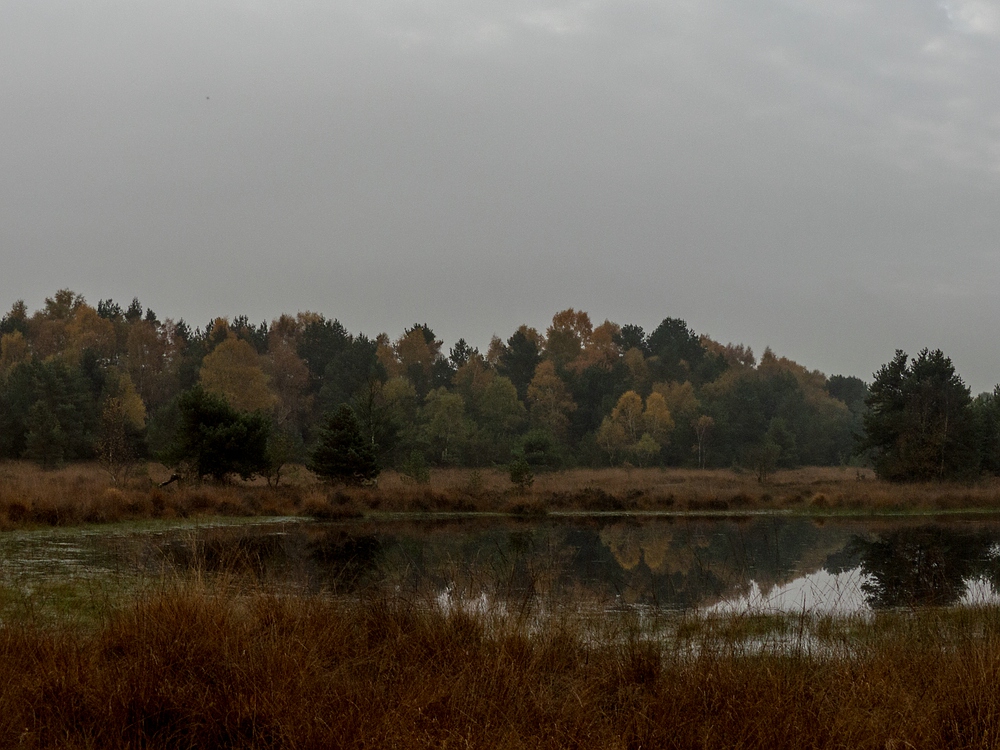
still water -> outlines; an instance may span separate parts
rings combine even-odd
[[[533,605],[713,611],[735,610],[849,613],[884,608],[958,605],[1000,601],[1000,521],[977,519],[888,519],[844,520],[774,517],[729,520],[678,518],[603,518],[509,519],[389,520],[324,523],[288,519],[264,523],[157,525],[7,533],[0,536],[0,586],[27,596],[54,583],[138,585],[166,574],[230,575],[296,591],[356,596],[385,592],[406,596],[431,596],[440,601],[490,601],[510,606]]]

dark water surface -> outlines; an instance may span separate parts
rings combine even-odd
[[[602,607],[642,606],[674,611],[743,609],[847,612],[890,607],[946,606],[1000,600],[1000,521],[977,519],[886,519],[844,520],[774,517],[727,520],[683,518],[601,518],[518,520],[503,519],[387,520],[326,523],[304,521],[99,528],[0,534],[0,585],[25,592],[58,581],[147,580],[168,573],[228,574],[305,592],[354,595],[383,592],[461,601],[598,605]]]

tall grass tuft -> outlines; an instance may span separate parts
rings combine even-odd
[[[511,617],[498,610],[436,606],[432,599],[389,597],[334,599],[280,594],[222,580],[164,584],[106,611],[97,624],[49,623],[27,616],[0,624],[0,745],[12,747],[188,748],[193,747],[399,747],[548,748],[717,747],[776,748],[995,747],[1000,739],[1000,707],[995,697],[1000,668],[1000,618],[995,608],[887,614],[843,625],[825,623],[828,648],[748,648],[748,629],[781,627],[773,623],[720,624],[702,616],[653,631],[627,616],[586,620]]]

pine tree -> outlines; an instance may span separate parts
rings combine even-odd
[[[27,431],[25,456],[34,460],[47,469],[54,468],[64,460],[65,435],[56,416],[45,401],[40,399],[30,408],[26,422]]]
[[[357,484],[374,479],[379,472],[375,449],[363,436],[358,421],[350,407],[344,404],[333,414],[329,416],[319,435],[318,443],[312,454],[308,468],[318,475],[329,480]]]
[[[199,478],[210,476],[222,482],[229,474],[237,474],[245,480],[266,472],[269,465],[267,442],[271,427],[269,419],[262,412],[240,413],[231,408],[224,398],[207,392],[199,385],[182,394],[178,401],[180,420],[174,442],[164,459],[176,465],[187,462]]]
[[[923,349],[912,362],[904,352],[898,350],[893,359],[877,372],[866,402],[868,410],[863,419],[865,433],[858,446],[859,452],[870,452],[878,476],[891,481],[921,481],[973,477],[978,475],[981,463],[976,422],[969,389],[956,373],[951,361],[939,350]]]

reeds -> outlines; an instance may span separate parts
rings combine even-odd
[[[381,512],[408,513],[499,513],[536,517],[551,512],[674,512],[704,514],[738,514],[766,509],[809,514],[940,512],[968,510],[1000,511],[1000,479],[992,478],[971,485],[937,483],[898,485],[878,481],[868,472],[836,467],[817,467],[776,473],[770,483],[761,486],[751,475],[727,470],[649,469],[577,469],[538,475],[530,488],[516,488],[502,469],[433,469],[428,484],[415,484],[394,472],[384,472],[375,487],[324,486],[303,469],[295,482],[275,488],[261,482],[217,484],[186,481],[159,488],[158,482],[171,475],[164,467],[152,463],[126,487],[112,487],[109,477],[94,464],[79,464],[48,472],[26,462],[0,463],[0,530],[28,526],[59,526],[153,518],[185,518],[193,516],[307,516],[324,519],[341,519]]]
[[[991,609],[887,615],[830,627],[827,650],[746,648],[762,625],[733,615],[724,622],[693,618],[656,635],[627,618],[601,617],[598,624],[555,617],[541,620],[377,596],[368,599],[338,600],[283,595],[203,582],[164,585],[106,613],[98,626],[48,625],[29,618],[0,625],[0,745],[11,747],[189,748],[194,747],[388,748],[392,747],[553,748],[723,747],[778,748],[995,747],[1000,739],[1000,705],[995,694],[1000,674],[1000,616]]]

